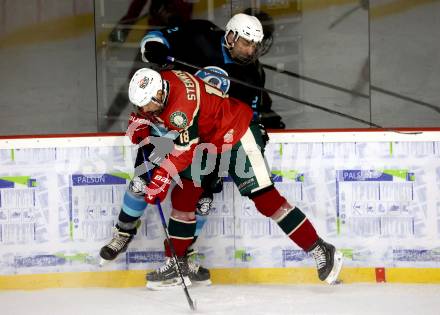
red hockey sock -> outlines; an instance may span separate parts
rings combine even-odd
[[[300,247],[307,252],[318,239],[318,236],[311,222],[307,219],[305,215],[299,208],[296,207],[287,214],[287,215],[277,222],[283,231]],[[268,217],[272,217],[279,209],[286,205],[290,206],[284,197],[283,198],[273,186],[272,188],[259,194],[249,197],[254,201],[255,205],[259,212]]]
[[[289,212],[286,216],[279,221],[278,220],[278,224],[283,231],[300,247],[307,252],[311,248],[314,243],[318,240],[318,236],[313,226],[302,211],[296,207]]]
[[[171,216],[169,220],[168,230],[171,241],[178,257],[181,257],[185,255],[188,247],[192,244],[196,228],[196,222],[195,215],[191,216],[189,212],[195,212],[196,205],[203,190],[201,187],[196,187],[192,181],[182,177],[182,187],[175,186],[171,194],[172,205],[175,210],[188,213],[188,216],[194,219],[178,219]],[[171,251],[166,239],[165,241],[165,254],[167,257],[171,257]]]
[[[192,243],[196,227],[196,220],[190,221],[186,221],[180,220],[170,217],[169,222],[168,228],[169,236],[176,253],[177,257],[182,257],[186,254],[187,249]],[[168,244],[167,240],[165,240],[165,254],[168,258],[172,256],[171,250]]]

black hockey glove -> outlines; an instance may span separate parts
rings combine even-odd
[[[206,192],[215,193],[219,193],[222,191],[223,187],[223,178],[219,177],[217,168],[216,170],[212,172],[212,173],[205,176],[202,181],[202,186],[205,190]]]
[[[150,41],[145,43],[144,48],[145,48],[144,53],[143,52],[144,57],[148,62],[157,64],[161,66],[165,65],[167,62],[167,57],[169,53],[169,50],[167,46],[159,42],[154,41]]]

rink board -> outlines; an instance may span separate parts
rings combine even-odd
[[[371,282],[378,281],[440,283],[440,182],[440,131],[430,130],[417,134],[376,131],[271,133],[271,140],[265,151],[276,186],[287,199],[305,212],[323,238],[334,244],[344,252],[345,267],[341,275],[344,282]],[[136,150],[124,136],[83,135],[79,136],[48,136],[33,138],[0,139],[0,289],[19,288],[102,286],[143,286],[145,270],[157,268],[163,261],[163,233],[156,207],[149,207],[145,212],[140,230],[128,252],[103,269],[97,266],[99,248],[110,239],[125,188],[132,176],[132,166]],[[249,200],[241,197],[232,183],[226,179],[223,192],[215,196],[215,206],[198,241],[199,261],[211,269],[214,283],[318,283],[313,260],[285,237],[277,225],[259,214]],[[168,215],[170,204],[168,199],[162,206]]]

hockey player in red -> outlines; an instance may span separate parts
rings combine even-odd
[[[165,41],[173,47],[172,54],[180,52],[176,57],[186,57],[191,56],[190,60],[203,61],[202,65],[216,65],[212,68],[224,74],[230,74],[256,86],[264,86],[264,73],[256,58],[270,47],[273,29],[266,26],[267,35],[258,18],[271,22],[269,16],[259,12],[259,18],[246,14],[236,14],[228,21],[225,32],[219,29],[211,29],[212,23],[208,21],[194,21],[181,28],[172,28],[172,31],[149,32],[142,47],[148,60],[157,63],[168,54],[160,42]],[[143,197],[143,190],[139,189],[148,179],[145,173],[135,171],[135,175],[126,189],[112,240],[102,247],[100,251],[102,262],[114,260],[120,254],[126,251],[140,224],[140,218],[147,206]],[[204,71],[194,73],[211,84],[220,88],[223,92],[241,100],[253,109],[254,121],[266,124],[270,121],[266,119],[259,120],[263,103],[267,104],[269,97],[258,89],[251,88],[232,82],[225,78],[215,76]],[[196,215],[197,225],[193,241],[193,245],[204,226],[213,203],[213,194],[222,191],[222,179],[218,175],[218,168],[210,174],[204,177],[202,185],[204,189],[196,208]],[[151,141],[164,142],[159,138],[163,136],[174,137],[158,123],[153,126],[145,125],[145,119],[132,112],[127,133],[133,143],[138,144],[151,133]],[[199,284],[210,284],[210,271],[199,264],[195,259],[197,251],[190,247],[187,254],[190,258],[190,280]],[[138,150],[135,163],[135,170],[143,165],[144,153],[149,161],[158,159],[150,157],[152,149],[150,144],[142,150]],[[186,47],[192,47],[191,51],[187,51]],[[222,71],[219,66],[224,68]]]
[[[342,265],[342,254],[336,250],[334,246],[323,241],[317,234],[311,223],[300,209],[289,204],[274,186],[262,152],[263,141],[260,127],[252,122],[252,111],[245,103],[224,95],[220,91],[185,71],[165,71],[160,74],[153,70],[144,68],[137,71],[130,82],[129,91],[130,101],[139,108],[139,114],[162,124],[168,129],[178,133],[173,150],[154,170],[151,179],[146,188],[145,201],[151,204],[164,200],[171,185],[171,177],[178,183],[171,192],[172,211],[169,219],[168,232],[177,255],[177,263],[171,257],[170,248],[166,246],[166,264],[154,272],[147,275],[147,288],[154,289],[176,286],[181,282],[175,267],[175,263],[180,265],[185,281],[189,285],[187,257],[185,253],[193,238],[196,226],[195,207],[202,191],[200,184],[203,174],[202,167],[193,158],[202,148],[208,148],[213,155],[220,154],[222,162],[242,195],[250,198],[260,213],[274,220],[292,241],[315,258],[319,279],[331,283],[336,281]],[[248,172],[244,173],[243,164]]]
[[[166,29],[149,31],[143,40],[141,45],[143,60],[150,62],[150,67],[154,64],[162,64],[167,56],[171,55],[179,59],[199,65],[209,67],[201,72],[174,64],[172,69],[188,71],[219,88],[225,93],[244,102],[253,109],[253,120],[268,128],[280,128],[284,125],[270,112],[270,97],[259,89],[246,86],[205,71],[212,70],[216,73],[232,76],[257,87],[263,87],[265,80],[264,72],[257,58],[267,52],[272,42],[274,30],[273,18],[263,12],[258,12],[249,8],[241,14],[235,14],[227,23],[224,32],[209,21],[196,20],[190,21],[184,25]],[[138,189],[147,179],[147,175],[141,172],[135,174],[124,195],[123,200],[112,240],[101,248],[100,255],[103,261],[111,261],[126,250],[137,231],[140,223],[140,219],[147,205],[144,200],[142,191]],[[196,219],[197,223],[192,245],[188,249],[189,262],[191,271],[189,275],[192,282],[199,284],[210,284],[210,273],[208,269],[199,264],[196,258],[197,251],[193,246],[207,221],[209,212],[213,206],[214,193],[219,193],[222,189],[222,179],[218,174],[217,168],[210,175],[204,176],[202,185],[204,190],[197,204],[196,211]],[[157,137],[169,132],[156,125],[150,130],[148,125],[142,126],[143,118],[132,112],[127,133],[134,144],[137,144],[151,132],[151,140],[158,142],[162,140]],[[151,146],[138,152],[135,164],[135,169],[143,164],[143,152],[150,160]]]

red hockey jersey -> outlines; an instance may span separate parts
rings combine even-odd
[[[194,150],[198,143],[212,143],[217,149],[218,154],[230,148],[239,141],[246,131],[252,119],[253,113],[251,108],[239,100],[223,95],[222,91],[208,84],[187,72],[181,71],[165,71],[161,73],[163,79],[169,83],[169,89],[163,112],[158,117],[168,129],[179,132],[179,136],[175,142],[175,149],[163,163],[171,163],[177,172],[182,171],[191,164]],[[165,169],[170,170],[164,164]]]

